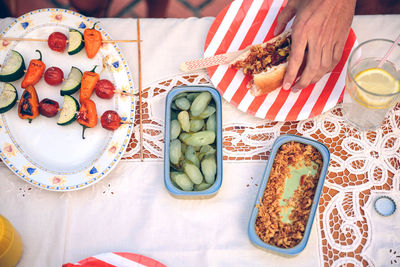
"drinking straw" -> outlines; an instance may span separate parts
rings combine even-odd
[[[398,44],[399,44],[400,40],[400,33],[399,35],[393,44],[388,50],[381,60],[377,67],[377,68],[381,68],[382,66],[385,62],[391,53]]]

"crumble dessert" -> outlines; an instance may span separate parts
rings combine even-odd
[[[312,146],[292,141],[284,144],[278,149],[263,196],[260,202],[257,206],[259,210],[255,224],[255,230],[260,239],[269,244],[283,248],[291,248],[295,246],[302,240],[305,230],[322,167],[322,156],[318,150]],[[298,174],[298,182],[291,193],[289,198],[282,197],[288,194],[284,184],[290,184],[290,179],[295,179],[293,176],[294,171],[299,169],[306,170],[306,174]]]

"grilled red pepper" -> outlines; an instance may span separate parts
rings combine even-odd
[[[80,92],[80,102],[82,103],[85,99],[89,99],[92,94],[97,83],[100,77],[99,74],[98,74],[94,72],[97,66],[97,65],[90,71],[85,71],[82,77]]]
[[[30,85],[35,85],[41,78],[47,66],[43,63],[42,59],[42,55],[40,51],[36,50],[40,55],[39,59],[35,59],[31,60],[28,68],[23,81],[22,80],[21,86],[22,88],[26,88]]]
[[[91,29],[85,29],[84,34],[84,40],[86,53],[89,59],[95,57],[100,48],[102,44],[102,37],[100,31],[96,30],[95,25],[99,22],[96,22]]]
[[[98,120],[96,107],[95,103],[91,100],[89,99],[85,99],[82,103],[81,101],[81,106],[79,111],[77,115],[77,122],[83,126],[82,137],[84,139],[85,139],[84,134],[86,129],[95,127],[97,124],[97,120]]]
[[[19,104],[18,110],[18,114],[21,119],[28,119],[30,124],[32,120],[32,119],[36,118],[39,114],[39,104],[38,97],[37,93],[35,89],[32,85],[29,85],[24,91],[21,97]]]

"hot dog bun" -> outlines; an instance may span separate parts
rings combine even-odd
[[[284,75],[285,75],[288,63],[286,62],[270,68],[264,72],[257,74],[253,75],[253,85],[249,88],[251,94],[255,96],[263,95],[271,92],[282,86]]]
[[[281,63],[275,66],[266,67],[262,72],[251,75],[252,79],[247,86],[249,89],[251,94],[255,96],[263,95],[271,92],[282,86],[283,80],[288,64],[286,59],[286,61]],[[254,46],[263,49],[269,44],[273,44],[279,40],[288,38],[291,34],[291,30],[288,30],[275,37],[264,43]],[[251,49],[246,49],[248,50],[238,57],[231,65],[232,67],[239,62],[245,61],[251,54]]]

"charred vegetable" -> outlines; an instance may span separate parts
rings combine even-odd
[[[30,124],[34,118],[36,118],[39,114],[39,104],[38,97],[37,93],[35,89],[32,85],[28,85],[26,89],[24,91],[21,97],[19,104],[18,110],[18,114],[21,119],[28,119]]]
[[[82,138],[85,139],[84,133],[87,128],[92,128],[96,126],[98,118],[97,117],[97,112],[95,103],[91,100],[89,99],[85,99],[85,100],[81,102],[81,106],[77,116],[77,120],[79,124],[83,125]]]

